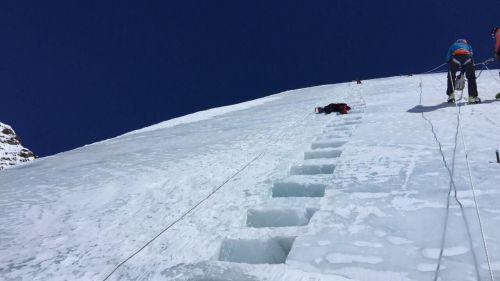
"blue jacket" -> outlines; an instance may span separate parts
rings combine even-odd
[[[468,55],[472,57],[473,55],[473,51],[471,45],[469,45],[464,39],[460,39],[456,41],[456,42],[452,44],[448,50],[447,56],[446,57],[446,61],[449,62],[454,55],[463,54]]]

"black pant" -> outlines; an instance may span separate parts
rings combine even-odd
[[[478,96],[475,72],[474,62],[470,56],[466,55],[457,55],[452,57],[460,62],[460,65],[453,60],[449,61],[449,70],[447,78],[447,95],[451,95],[454,92],[453,87],[456,77],[456,73],[461,67],[465,72],[465,74],[468,81],[468,87],[469,97],[476,97]],[[470,60],[468,63],[464,64],[469,58]]]
[[[499,63],[499,68],[500,66],[500,48],[499,48],[496,53],[496,57]]]
[[[324,110],[325,114],[329,114],[333,112],[338,112],[342,114],[347,114],[348,110],[352,109],[346,104],[344,103],[332,103],[324,107],[323,108],[323,112]]]

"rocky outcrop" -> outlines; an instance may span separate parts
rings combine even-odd
[[[0,122],[0,170],[22,163],[31,161],[35,159],[36,157],[33,152],[26,148],[22,147],[21,141],[19,137],[11,127],[5,124]]]

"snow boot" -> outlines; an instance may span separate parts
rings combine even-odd
[[[447,101],[449,103],[455,103],[455,96],[453,93],[449,95]]]
[[[318,113],[323,113],[324,111],[322,107],[316,107],[315,109],[315,113],[320,114]]]
[[[481,103],[481,99],[478,97],[469,97],[468,102],[468,104],[476,104]]]

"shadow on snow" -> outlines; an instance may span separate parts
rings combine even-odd
[[[423,113],[435,111],[439,109],[450,107],[454,107],[454,103],[443,102],[443,103],[435,105],[428,106],[418,105],[408,110],[407,112],[412,113]],[[496,99],[498,100],[492,99],[494,100],[485,100],[480,103],[483,104],[488,104],[500,101],[500,100]],[[467,104],[465,102],[461,102],[457,104],[460,106]]]

